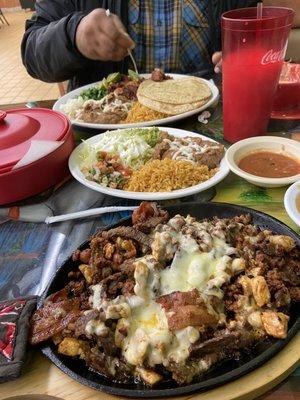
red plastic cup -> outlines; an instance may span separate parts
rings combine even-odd
[[[265,134],[273,103],[286,50],[288,38],[295,12],[291,9],[279,7],[263,7],[263,19],[257,19],[257,8],[251,8],[239,9],[227,12],[222,15],[222,41],[223,61],[222,65],[223,81],[223,109],[224,135],[225,139],[232,143],[246,138]]]

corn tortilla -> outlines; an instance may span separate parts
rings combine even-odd
[[[152,100],[169,104],[180,105],[190,103],[202,102],[211,96],[211,91],[209,87],[202,79],[195,77],[185,77],[183,78],[166,80],[161,82],[155,82],[150,79],[143,82],[140,85],[137,92],[137,97],[141,96],[144,98],[148,98]]]
[[[207,103],[208,99],[205,99],[201,101],[195,103],[179,104],[177,105],[165,103],[153,100],[148,98],[141,95],[138,95],[138,101],[143,105],[151,109],[164,114],[171,115],[176,115],[196,109],[202,106],[206,103]]]

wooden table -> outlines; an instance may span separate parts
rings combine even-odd
[[[30,350],[29,357],[23,376],[16,381],[0,385],[0,399],[18,395],[39,393],[57,396],[64,399],[85,400],[99,399],[104,400],[110,399],[113,397],[89,389],[74,382],[62,373],[37,351]],[[267,213],[281,220],[298,232],[299,228],[289,218],[285,211],[283,204],[283,199],[285,188],[264,189],[253,186],[231,173],[224,181],[217,185],[216,190],[213,194],[213,200],[219,202],[227,202],[247,206]],[[265,378],[264,392],[269,389],[285,377],[284,374],[279,374],[280,377],[268,384],[271,375],[286,363],[289,373],[297,366],[296,362],[300,354],[300,333],[285,354],[278,355],[274,360],[275,364],[269,363],[261,368],[261,374],[255,373],[236,383],[231,384],[231,389],[240,385],[253,384],[253,380]],[[300,371],[296,370],[280,385],[260,398],[264,400],[300,400]],[[220,111],[216,110],[213,115],[208,125],[200,125],[194,117],[175,126],[203,133],[222,140],[222,125],[220,115]],[[285,136],[297,135],[300,130],[295,122],[284,123],[271,123],[270,128],[275,135],[290,130]],[[229,399],[225,394],[228,389],[224,388],[218,395],[206,395],[200,399],[221,400]],[[53,101],[45,102],[39,102],[39,106],[46,107],[52,107]],[[81,132],[75,132],[79,138],[84,137],[87,133]],[[5,224],[0,227],[0,238],[5,228]],[[0,107],[2,109],[9,109],[13,107],[9,105]],[[233,397],[237,399],[249,399],[252,397]],[[24,107],[24,104],[17,104],[14,108]],[[0,260],[1,258],[1,247],[0,249]],[[192,396],[188,398],[198,398]]]

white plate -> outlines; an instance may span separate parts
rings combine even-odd
[[[297,210],[296,205],[296,197],[300,195],[300,180],[299,180],[289,187],[285,194],[284,199],[284,203],[286,211],[290,218],[299,226],[300,226],[300,212]]]
[[[69,159],[69,168],[74,178],[87,187],[96,191],[112,196],[123,198],[138,200],[164,200],[185,197],[201,192],[215,185],[225,178],[229,172],[229,170],[224,157],[221,161],[219,170],[213,177],[206,181],[197,185],[188,188],[166,192],[133,192],[105,187],[95,182],[87,180],[80,169],[80,154],[85,143],[81,143],[72,153]],[[215,141],[193,132],[172,128],[161,127],[161,129],[176,137],[183,137],[188,136],[199,137],[206,140]],[[91,145],[95,144],[100,140],[101,134],[92,137],[84,142]]]
[[[212,105],[218,100],[219,96],[219,91],[215,84],[211,81],[206,80],[202,79],[210,88],[212,92],[212,97],[208,101],[208,102],[201,107],[184,113],[157,120],[136,123],[118,124],[102,124],[79,122],[71,119],[72,124],[76,126],[94,129],[103,129],[107,130],[138,127],[153,126],[166,124],[180,120],[196,114],[206,109]],[[53,110],[63,112],[60,109],[61,105],[65,104],[69,99],[75,98],[84,90],[97,85],[97,82],[96,82],[76,89],[68,93],[56,101],[53,107]],[[167,74],[175,79],[178,79],[186,76],[187,75],[173,74]],[[146,78],[146,79],[150,77],[150,74],[141,74],[142,77]]]

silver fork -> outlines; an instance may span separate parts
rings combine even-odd
[[[127,50],[128,54],[129,58],[130,57],[134,67],[134,69],[137,75],[139,75],[138,68],[137,70],[137,65],[132,53],[131,49],[128,48]],[[106,16],[109,17],[111,16],[111,13],[109,9],[107,9],[106,12]],[[123,32],[124,35],[129,36],[126,32]]]

